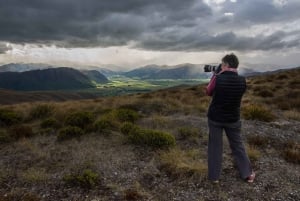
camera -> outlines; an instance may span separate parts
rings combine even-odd
[[[213,72],[217,73],[221,71],[221,64],[217,65],[219,66],[211,65],[205,65],[204,68],[204,72]]]

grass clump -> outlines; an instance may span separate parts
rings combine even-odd
[[[46,182],[49,178],[48,174],[47,174],[45,169],[35,168],[30,168],[27,170],[20,174],[22,179],[23,180],[29,183],[35,183]]]
[[[297,164],[300,164],[300,144],[295,142],[287,142],[285,146],[286,148],[284,149],[282,154],[286,161]]]
[[[121,108],[118,109],[114,111],[116,116],[119,121],[124,122],[129,122],[133,123],[137,120],[138,120],[140,115],[135,111],[131,109]]]
[[[51,116],[54,112],[54,106],[46,104],[41,104],[37,105],[31,109],[30,114],[29,112],[30,119],[40,119],[45,118]]]
[[[180,139],[184,139],[185,141],[185,139],[196,138],[198,137],[199,133],[198,129],[194,128],[186,127],[182,127],[178,129],[178,131]]]
[[[100,177],[98,173],[95,172],[90,169],[84,169],[84,170],[69,174],[64,176],[63,179],[66,185],[73,187],[77,187],[78,186],[82,188],[90,189],[95,187],[99,182]]]
[[[248,156],[251,162],[255,162],[258,161],[261,156],[261,155],[260,151],[253,146],[247,146],[246,149]]]
[[[166,147],[170,147],[175,145],[176,143],[175,137],[172,135],[168,133],[160,131],[147,129],[143,129],[138,127],[132,127],[134,128],[130,130],[128,134],[128,138],[131,143],[138,145],[147,145],[151,147],[161,148]]]
[[[42,129],[43,128],[52,128],[56,129],[60,127],[61,126],[59,122],[54,118],[50,118],[52,117],[48,118],[42,121],[40,125]]]
[[[12,140],[11,136],[5,131],[4,130],[0,130],[0,144],[5,143],[11,142]]]
[[[249,145],[257,147],[266,147],[268,145],[269,141],[269,139],[267,137],[258,135],[255,135],[247,137],[247,141]]]
[[[20,123],[22,120],[22,115],[18,113],[15,112],[15,111],[7,109],[0,109],[0,126],[10,126],[14,124]]]
[[[82,129],[78,127],[72,126],[68,126],[63,128],[59,131],[59,132],[57,136],[57,140],[60,141],[62,141],[74,138],[78,138],[84,134],[84,133],[83,129]]]
[[[286,118],[298,121],[300,121],[300,112],[299,112],[295,110],[288,110],[290,111],[286,111],[285,110],[284,115]]]
[[[245,119],[250,120],[256,120],[268,122],[275,120],[275,115],[269,110],[268,110],[262,106],[258,105],[251,104],[253,105],[248,105],[243,108],[242,113]]]
[[[126,122],[122,124],[120,129],[121,133],[125,135],[129,135],[130,132],[134,132],[131,130],[138,129],[138,126],[133,124],[134,123]]]
[[[162,152],[159,157],[161,165],[161,168],[167,172],[168,174],[172,175],[176,178],[187,177],[197,177],[197,178],[205,176],[207,173],[207,164],[204,163],[200,153],[198,150],[192,150],[186,151],[182,150],[175,148],[177,149],[172,149],[166,152]]]
[[[94,115],[90,112],[74,112],[66,116],[65,124],[68,126],[73,126],[78,127],[82,129],[88,128],[94,121]]]
[[[14,139],[26,138],[30,137],[34,135],[34,133],[31,127],[27,125],[25,125],[19,124],[21,125],[17,125],[10,127],[9,132],[11,137]]]
[[[94,127],[95,131],[103,133],[108,133],[115,128],[115,126],[113,122],[108,119],[104,118],[102,118],[94,123]]]

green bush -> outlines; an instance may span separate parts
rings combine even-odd
[[[5,126],[10,126],[14,124],[20,123],[22,119],[22,115],[17,113],[14,111],[7,109],[0,109],[0,126],[4,125]]]
[[[30,137],[34,135],[33,131],[31,127],[27,125],[16,125],[11,127],[10,126],[9,132],[11,137],[15,139],[25,138]]]
[[[131,109],[121,108],[116,110],[115,109],[115,114],[118,120],[122,122],[129,122],[133,123],[137,120],[139,119],[139,114],[135,111]]]
[[[94,123],[94,127],[97,132],[103,132],[107,133],[113,129],[115,128],[115,126],[109,119],[103,118],[99,120]]]
[[[96,186],[99,182],[99,178],[100,178],[99,174],[89,169],[86,169],[81,172],[74,173],[66,175],[63,177],[63,181],[69,186],[78,186],[84,188],[90,189]]]
[[[4,130],[0,130],[0,144],[3,143],[7,143],[11,141],[12,141],[12,139],[10,135],[5,131]]]
[[[57,138],[58,141],[69,140],[67,139],[77,138],[83,135],[84,133],[83,129],[82,129],[78,127],[72,126],[68,126],[66,127],[65,127],[60,130],[58,135]]]
[[[42,121],[40,126],[42,127],[40,128],[54,128],[56,129],[60,127],[60,125],[58,121],[56,119],[52,118],[48,118]]]
[[[80,128],[83,129],[87,128],[88,126],[94,122],[94,115],[90,112],[75,112],[70,114],[66,117],[65,124],[69,126],[75,126]]]
[[[147,145],[152,147],[161,148],[165,147],[174,146],[176,143],[174,136],[168,133],[160,131],[155,130],[143,129],[136,127],[135,129],[131,129],[128,135],[128,138],[131,143],[139,145]]]
[[[135,129],[138,129],[138,126],[134,125],[135,124],[128,122],[124,122],[126,123],[123,123],[120,129],[121,133],[125,135],[129,135],[130,132]]]
[[[249,105],[245,107],[244,107],[242,111],[242,113],[245,119],[250,120],[256,120],[268,122],[273,121],[275,119],[275,115],[270,111],[263,107],[259,105]]]
[[[39,119],[48,117],[52,115],[54,111],[54,106],[46,104],[39,104],[41,105],[37,105],[31,109],[30,114],[30,119]]]

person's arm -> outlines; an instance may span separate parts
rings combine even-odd
[[[208,96],[212,96],[216,83],[216,75],[214,74],[211,79],[209,83],[206,88],[206,93]]]

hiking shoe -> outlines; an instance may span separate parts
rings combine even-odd
[[[255,172],[252,172],[251,175],[246,178],[246,181],[249,183],[253,183],[256,175],[255,176]]]

